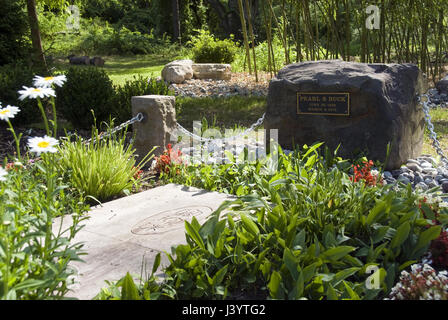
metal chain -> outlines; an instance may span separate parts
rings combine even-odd
[[[422,95],[418,97],[419,102],[422,104],[426,122],[430,133],[430,137],[432,140],[432,144],[435,149],[437,153],[441,158],[442,162],[443,162],[445,167],[448,167],[448,159],[445,155],[439,141],[438,141],[436,132],[434,130],[434,126],[432,123],[432,118],[431,118],[429,105],[431,100],[429,94],[422,94]],[[425,100],[421,98],[426,98],[426,102]]]
[[[108,137],[130,125],[131,125],[137,122],[141,122],[144,120],[144,116],[142,113],[138,113],[136,116],[129,120],[112,129],[107,132],[106,133],[102,132],[98,135],[100,140],[106,137]],[[96,138],[91,139],[84,141],[84,143],[89,144],[93,142],[94,143],[96,142]]]
[[[183,127],[178,123],[176,123],[179,130],[186,135],[190,137],[194,140],[207,143],[215,143],[220,142],[222,143],[234,140],[236,139],[247,135],[253,131],[264,122],[265,117],[264,113],[263,116],[257,120],[254,124],[252,124],[250,128],[247,129],[241,133],[235,136],[223,138],[221,139],[216,139],[204,138],[188,131],[188,130]]]

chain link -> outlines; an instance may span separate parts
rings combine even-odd
[[[235,140],[235,139],[246,136],[253,131],[258,127],[263,124],[265,118],[265,114],[263,114],[263,116],[257,120],[254,124],[252,124],[250,128],[247,129],[241,133],[231,137],[228,137],[220,139],[216,139],[204,138],[188,131],[188,130],[183,127],[178,123],[177,122],[177,127],[181,132],[190,137],[194,140],[206,143],[212,143],[216,144],[220,142],[223,143]]]
[[[106,133],[102,132],[98,135],[100,140],[106,137],[108,137],[130,125],[131,125],[137,122],[141,122],[144,120],[144,116],[142,113],[138,113],[136,116],[129,120],[112,129],[107,132]],[[94,143],[97,141],[96,138],[90,139],[83,142],[86,144]]]
[[[422,95],[418,97],[419,102],[422,104],[428,129],[430,133],[430,137],[432,140],[432,144],[436,151],[439,156],[440,156],[443,163],[445,167],[448,167],[448,159],[445,155],[439,141],[438,140],[436,132],[434,130],[434,126],[432,122],[432,118],[431,118],[429,105],[431,100],[429,94],[422,94]],[[424,99],[421,98],[426,98],[426,102]]]

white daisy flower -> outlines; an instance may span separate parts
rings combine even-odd
[[[0,168],[0,181],[6,181],[7,171],[1,167]]]
[[[15,115],[20,112],[20,109],[17,107],[8,105],[7,107],[3,108],[2,109],[0,104],[0,120],[4,120],[6,121],[12,118],[14,118]]]
[[[36,99],[37,98],[43,98],[51,96],[56,97],[55,91],[51,88],[36,88],[23,86],[24,90],[21,90],[17,92],[22,95],[18,99],[23,100],[26,98]]]
[[[60,144],[58,140],[53,138],[46,135],[42,138],[43,137],[38,137],[30,138],[28,141],[28,147],[32,150],[30,151],[39,154],[48,152],[53,153],[57,152],[57,149],[54,147]]]
[[[34,86],[44,88],[49,88],[54,84],[60,87],[62,87],[64,83],[65,83],[67,79],[65,75],[61,75],[57,76],[53,76],[47,77],[35,76],[33,80],[34,80]]]

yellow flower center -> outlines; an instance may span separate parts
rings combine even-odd
[[[33,92],[41,92],[41,89],[37,88],[33,89]]]
[[[8,113],[10,110],[6,109],[1,111],[0,110],[0,114],[4,115]]]
[[[54,77],[45,77],[44,80],[46,81],[50,81],[54,79]]]
[[[44,148],[48,148],[50,144],[48,144],[50,143],[46,141],[42,141],[37,144],[39,146],[37,147]]]

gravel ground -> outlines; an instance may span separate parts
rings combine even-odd
[[[204,97],[229,97],[237,95],[244,96],[267,96],[270,77],[269,73],[259,73],[259,82],[255,82],[255,76],[247,73],[232,73],[232,77],[230,81],[220,80],[201,80],[195,79],[187,80],[182,84],[171,84],[169,88],[174,90],[176,95],[195,98]]]

